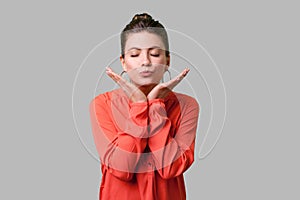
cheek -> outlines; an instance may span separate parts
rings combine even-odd
[[[167,59],[165,58],[162,58],[158,59],[152,62],[155,63],[156,63],[162,66],[167,66]]]
[[[129,59],[127,59],[126,61],[125,59],[125,64],[127,69],[130,70],[138,67],[137,62],[133,60]]]
[[[164,73],[166,71],[167,67],[166,62],[156,62],[158,63],[153,63],[153,65],[152,65],[155,69],[156,71],[160,73]]]

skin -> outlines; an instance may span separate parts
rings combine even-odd
[[[113,79],[123,90],[132,102],[145,102],[149,100],[160,98],[165,98],[172,89],[188,74],[189,70],[188,68],[184,69],[181,73],[169,81],[164,83],[159,83],[163,76],[163,75],[169,67],[170,61],[170,57],[165,55],[165,47],[160,36],[145,31],[137,33],[131,33],[128,37],[125,46],[125,57],[120,56],[120,61],[124,70],[128,73],[132,83],[127,81],[119,75],[114,72],[110,67],[105,68],[107,75]]]

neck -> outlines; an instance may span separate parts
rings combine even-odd
[[[152,85],[148,85],[138,86],[139,89],[147,96],[150,92],[157,84],[150,84]]]

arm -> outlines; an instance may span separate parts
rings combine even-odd
[[[147,102],[139,103],[130,103],[130,106],[124,99],[120,99],[117,103],[109,100],[105,95],[100,95],[92,100],[90,104],[90,115],[94,140],[101,162],[110,173],[119,178],[127,181],[131,180],[136,166],[142,153],[146,147],[147,139],[145,138],[147,134]]]
[[[155,166],[162,178],[167,179],[178,176],[184,172],[190,167],[194,160],[194,152],[195,138],[199,112],[199,105],[193,98],[186,98],[183,106],[179,103],[170,113],[170,115],[177,115],[179,120],[175,129],[171,125],[171,121],[167,114],[164,101],[160,99],[154,99],[149,102],[149,113],[151,128],[150,136],[148,143],[154,158]]]

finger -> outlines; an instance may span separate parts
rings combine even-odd
[[[113,82],[114,80],[117,84],[119,82],[119,78],[114,74],[111,72],[106,72],[108,76],[112,79],[113,79]]]
[[[187,75],[190,70],[189,68],[185,68],[177,77],[177,79],[181,80]]]
[[[116,73],[109,67],[106,68],[106,72],[116,83],[120,84],[124,84],[128,85],[129,84],[128,81],[127,81],[120,75]]]
[[[174,78],[167,82],[166,81],[166,86],[170,89],[172,89],[186,76],[190,70],[189,68],[185,68],[183,71]]]
[[[106,72],[110,78],[111,77],[126,93],[134,93],[130,90],[132,90],[133,87],[134,89],[133,85],[126,80],[120,75],[116,73],[109,67],[107,67],[106,70]]]
[[[106,67],[106,71],[107,75],[113,79],[116,83],[119,83],[122,78],[122,77],[114,72],[110,67]]]

